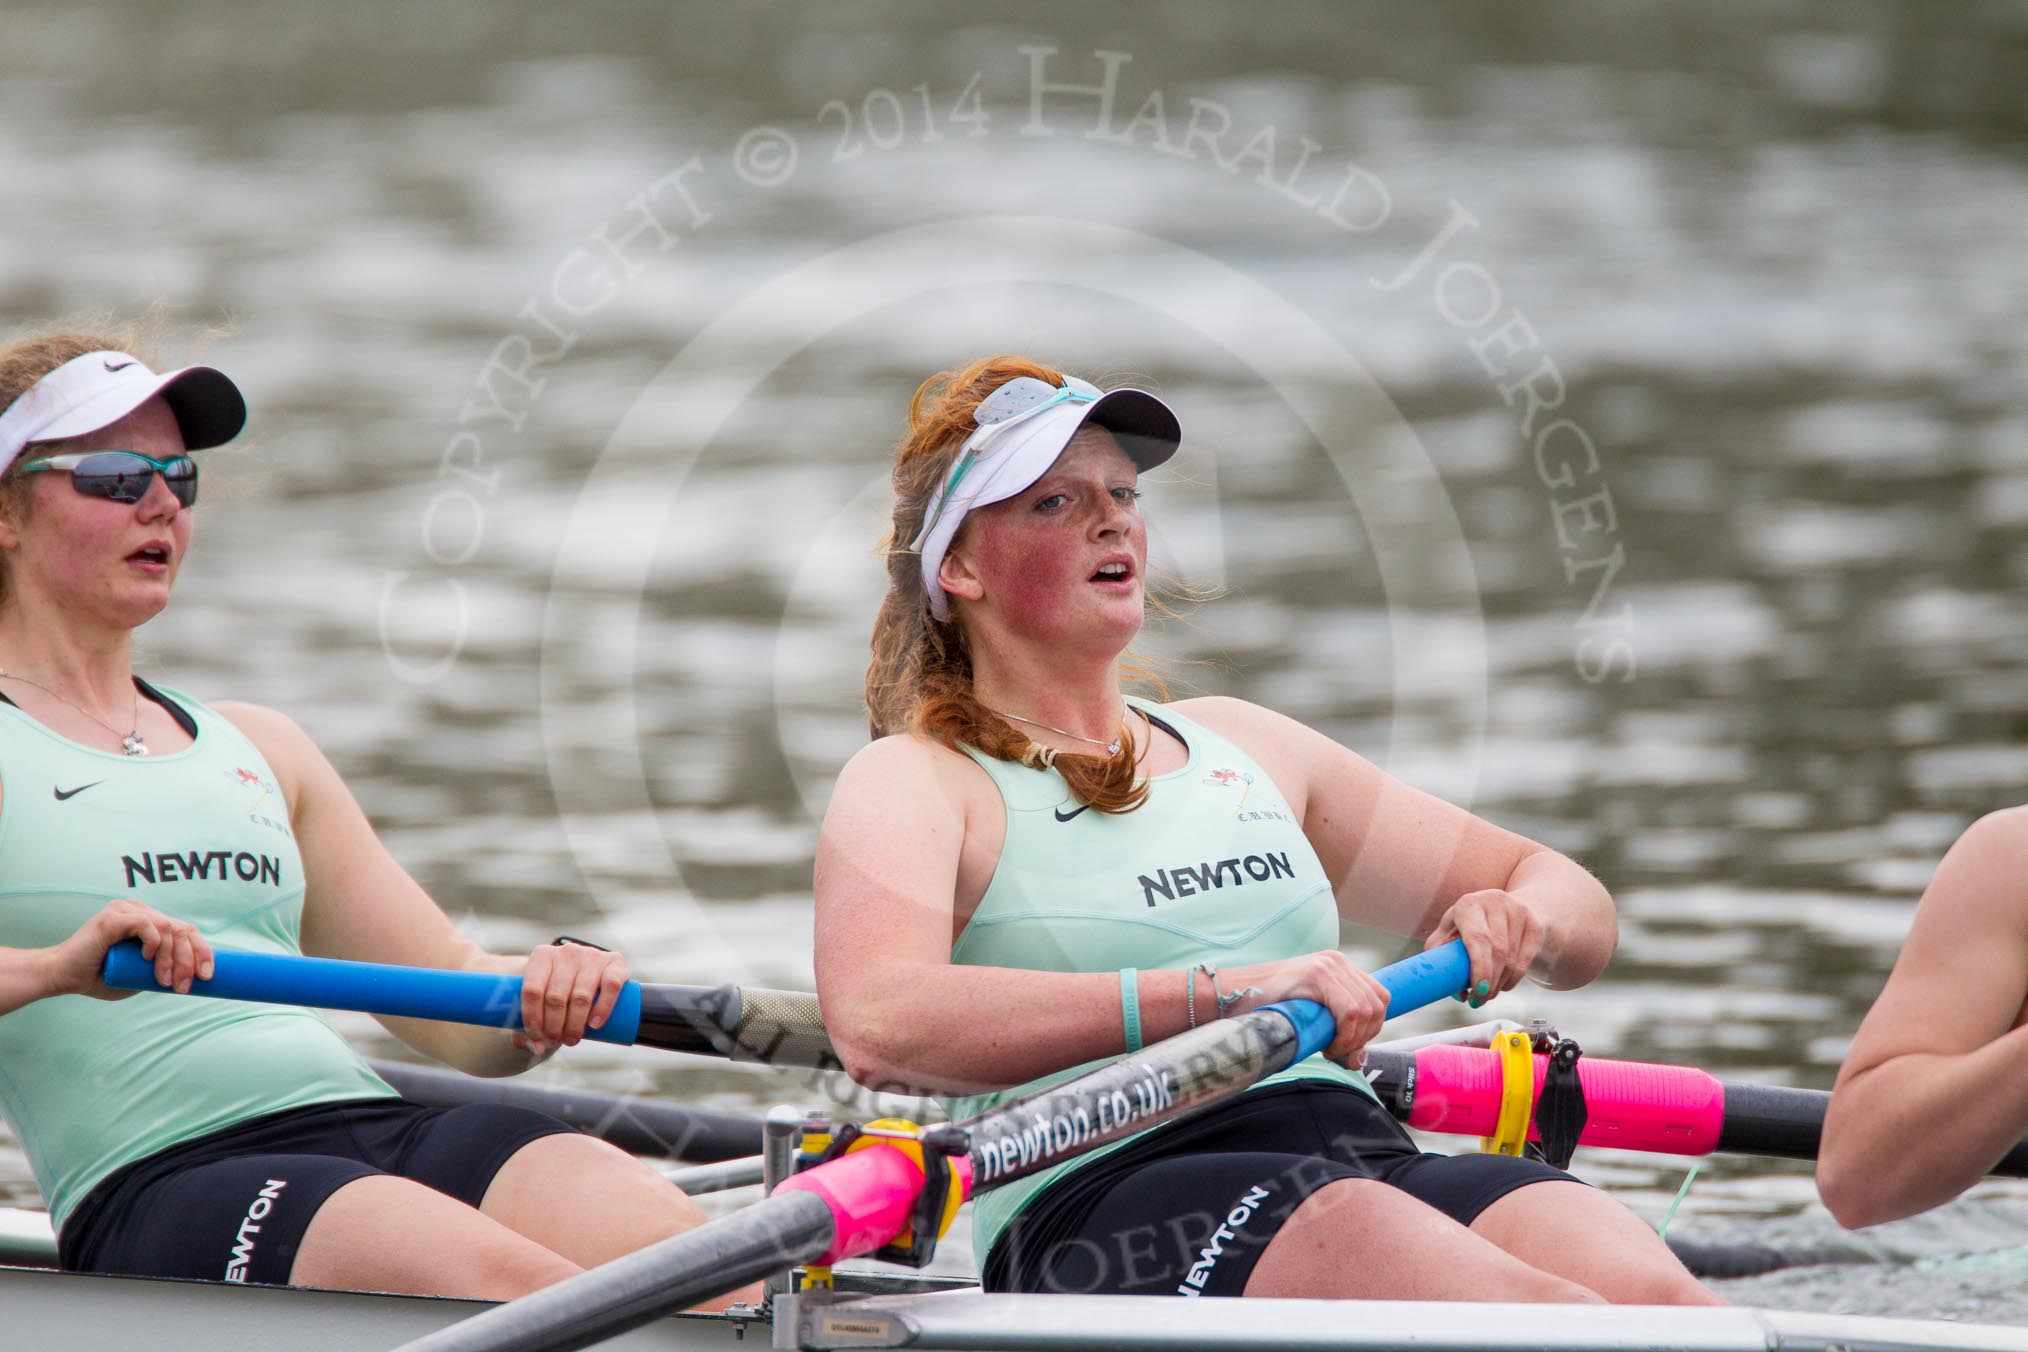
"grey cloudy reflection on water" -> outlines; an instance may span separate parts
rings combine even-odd
[[[1268,27],[1214,7],[1166,10],[1160,27],[1053,4],[969,27],[896,3],[843,10],[491,6],[194,8],[169,20],[117,9],[12,7],[0,68],[0,171],[37,191],[0,201],[0,319],[167,297],[189,316],[235,315],[239,332],[206,350],[248,389],[257,436],[210,459],[201,531],[171,612],[142,636],[143,667],[205,696],[258,698],[294,713],[341,767],[399,857],[483,939],[506,946],[586,927],[620,937],[644,974],[807,986],[809,856],[829,777],[865,736],[855,690],[876,589],[885,456],[918,379],[983,351],[1025,348],[1099,380],[1150,379],[1182,409],[1190,450],[1145,486],[1164,558],[1229,594],[1156,639],[1189,688],[1250,696],[1312,722],[1411,780],[1582,857],[1620,897],[1624,944],[1606,979],[1581,993],[1522,992],[1497,1012],[1551,1018],[1595,1053],[1695,1063],[1732,1078],[1827,1086],[1939,853],[1970,818],[2022,796],[2028,549],[2028,272],[2017,244],[2028,204],[2020,10],[1907,4],[1693,8],[1282,10]],[[1708,1163],[1676,1232],[1927,1258],[2000,1249],[1981,1262],[1796,1273],[1727,1286],[1736,1298],[1799,1306],[2028,1318],[2006,1251],[2028,1239],[2028,1200],[2011,1185],[1856,1241],[1837,1235],[1796,1165]],[[818,1091],[746,1072],[580,1048],[557,1075],[749,1106]],[[795,269],[926,224],[961,242],[935,258],[877,249],[851,284],[887,298],[791,344],[845,289],[800,298],[767,290]],[[1106,289],[1030,276],[1056,227],[1109,231]],[[1659,1219],[1683,1165],[1600,1154],[1586,1173]],[[1285,305],[1328,333],[1350,362],[1294,340]],[[1190,288],[1191,325],[1173,317],[1185,261],[1228,280]],[[35,1195],[12,1148],[0,1163],[9,1200]],[[1351,936],[1362,958],[1395,955],[1378,936]],[[1033,233],[983,218],[1047,216]]]

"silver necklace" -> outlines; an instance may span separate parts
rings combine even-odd
[[[1087,737],[1040,721],[1014,714],[983,704],[981,706],[1003,718],[1053,732],[1066,737],[1104,748],[1108,756],[1117,755],[1122,742],[1117,735],[1110,741]],[[1121,723],[1124,730],[1125,713]]]
[[[11,678],[41,689],[99,724],[121,739],[124,755],[142,757],[151,754],[138,728],[140,695],[137,687],[135,695],[134,729],[122,735],[117,728],[49,686],[19,674],[0,668],[0,677]]]

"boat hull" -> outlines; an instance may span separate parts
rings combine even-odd
[[[1144,1297],[996,1296],[962,1291],[849,1299],[797,1296],[784,1301],[778,1326],[721,1316],[684,1315],[661,1319],[600,1345],[629,1352],[691,1352],[708,1349],[894,1347],[1099,1352],[1115,1349],[1374,1352],[1407,1346],[1426,1352],[1939,1352],[2028,1352],[2028,1330],[1936,1321],[1825,1315],[1736,1308],[1569,1307],[1390,1302],[1184,1300]],[[146,1346],[153,1352],[220,1352],[224,1349],[279,1347],[295,1352],[350,1352],[397,1347],[490,1307],[485,1302],[63,1273],[45,1269],[0,1267],[1,1344],[11,1352],[74,1352],[80,1346]]]
[[[12,1352],[76,1352],[79,1347],[146,1347],[152,1352],[226,1352],[230,1349],[285,1348],[290,1352],[347,1352],[395,1348],[491,1307],[486,1302],[72,1273],[44,1269],[0,1267],[0,1345]],[[769,1327],[722,1317],[678,1315],[639,1328],[603,1346],[635,1352],[671,1352],[742,1347],[749,1351],[767,1346]]]

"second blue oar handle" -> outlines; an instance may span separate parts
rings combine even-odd
[[[1391,995],[1386,1016],[1390,1019],[1464,990],[1470,981],[1470,957],[1462,940],[1453,940],[1444,945],[1396,962],[1371,974]],[[1335,1033],[1335,1019],[1323,1005],[1311,1000],[1288,1000],[1265,1006],[1286,1016],[1297,1030],[1298,1047],[1292,1063],[1328,1048]]]
[[[192,981],[191,993],[229,999],[369,1012],[374,1014],[521,1028],[522,979],[517,976],[414,968],[300,956],[221,951],[214,953],[214,977]],[[129,939],[110,948],[104,966],[104,984],[117,989],[160,991],[153,963],[143,956],[139,942]],[[627,982],[605,1025],[585,1032],[587,1039],[623,1045],[633,1045],[639,1034],[642,998],[638,982]]]

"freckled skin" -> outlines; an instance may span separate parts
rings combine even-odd
[[[146,622],[165,607],[193,533],[194,511],[179,504],[158,474],[140,503],[124,504],[77,494],[65,472],[31,474],[31,506],[23,522],[0,522],[0,550],[5,553],[10,606],[29,594],[76,619],[88,618],[108,632],[124,632]],[[167,403],[157,396],[121,420],[80,439],[65,450],[129,449],[163,461],[185,451],[181,430]],[[172,549],[166,572],[150,572],[129,562],[127,556],[150,540],[168,541]]]
[[[1145,522],[1134,499],[1137,469],[1110,432],[1090,427],[1080,431],[1043,476],[1020,495],[970,512],[939,574],[973,638],[974,649],[1043,646],[1067,656],[1073,650],[1091,650],[1109,660],[1130,642],[1142,624],[1147,550]],[[1125,554],[1132,559],[1132,578],[1125,584],[1095,585],[1090,578],[1102,561]]]

